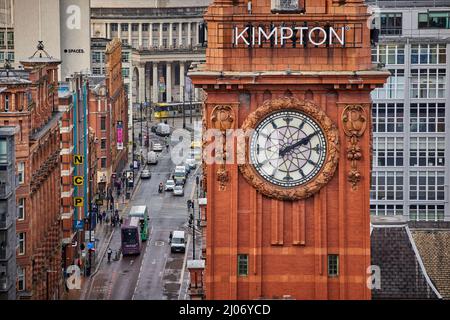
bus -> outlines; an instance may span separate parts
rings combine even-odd
[[[141,238],[140,233],[141,223],[138,217],[127,218],[121,229],[121,233],[122,253],[124,256],[133,255],[140,255],[141,251]]]
[[[131,218],[135,217],[140,219],[140,230],[141,240],[144,242],[148,240],[149,238],[149,217],[148,210],[147,206],[136,206],[132,207],[129,216]]]

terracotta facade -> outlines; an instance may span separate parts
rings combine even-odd
[[[216,0],[210,7],[206,15],[209,36],[206,65],[198,66],[190,75],[197,87],[203,88],[207,93],[204,117],[205,129],[216,128],[213,112],[219,106],[227,106],[234,120],[231,130],[241,128],[252,113],[261,109],[265,102],[275,102],[279,99],[306,101],[324,112],[338,130],[338,165],[329,182],[320,190],[303,200],[281,200],[265,195],[262,189],[272,188],[269,182],[264,188],[255,188],[255,180],[245,179],[237,163],[223,166],[218,164],[204,165],[208,203],[206,213],[206,251],[205,290],[207,299],[371,299],[370,289],[366,285],[367,269],[370,265],[370,230],[369,197],[371,169],[371,90],[384,84],[389,72],[377,70],[371,63],[370,30],[366,27],[367,9],[362,1],[306,0],[306,14],[290,13],[277,14],[271,13],[271,0],[253,1],[252,15],[247,12],[247,1]],[[294,47],[290,41],[285,47],[271,47],[267,43],[260,47],[233,47],[233,24],[241,28],[250,23],[254,25],[299,25],[342,24],[350,26],[348,47]],[[328,258],[337,254],[339,261],[337,276],[328,276]],[[248,256],[247,275],[240,276],[238,272],[238,255]]]
[[[17,299],[47,299],[58,298],[61,293],[62,278],[61,265],[61,253],[60,198],[61,191],[60,182],[60,134],[58,122],[61,115],[58,111],[58,66],[60,62],[49,57],[40,57],[34,56],[28,60],[21,62],[24,66],[26,71],[26,77],[13,79],[7,77],[1,79],[6,88],[1,94],[0,100],[3,107],[0,113],[0,124],[18,126],[19,132],[16,137],[16,167],[20,176],[18,188],[16,192],[18,207],[23,205],[23,217],[19,217],[16,226],[17,233],[23,244],[17,251],[17,266],[24,270],[25,280],[25,286],[18,292]],[[9,107],[7,111],[5,108],[7,99]]]
[[[97,149],[97,183],[106,182],[107,187],[111,187],[112,178],[113,173],[121,173],[125,168],[128,158],[128,98],[124,90],[124,85],[122,75],[122,54],[121,43],[119,39],[114,39],[107,47],[105,56],[106,58],[106,80],[95,86],[91,83],[89,95],[89,124],[98,140]],[[118,140],[118,128],[120,122],[122,125],[122,148]],[[101,141],[104,138],[106,145],[102,148]],[[102,166],[102,157],[104,162]]]

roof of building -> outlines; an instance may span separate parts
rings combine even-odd
[[[54,58],[47,53],[47,52],[42,41],[39,41],[38,46],[37,44],[37,49],[32,56],[26,59],[20,61],[20,63],[24,65],[31,64],[59,64],[63,61]]]
[[[372,297],[377,300],[382,299],[439,299],[441,296],[428,275],[419,252],[416,247],[407,223],[387,221],[386,223],[380,222],[373,225],[371,236],[372,265],[376,265],[380,268],[381,276],[381,289],[372,289]]]
[[[411,231],[413,238],[421,257],[426,270],[431,280],[444,299],[450,299],[450,229],[445,230],[433,229],[416,230],[412,229]]]

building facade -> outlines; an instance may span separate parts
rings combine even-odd
[[[13,11],[12,9],[14,5],[14,0],[8,0],[3,2],[0,6],[0,64],[4,64],[6,59],[13,63],[15,62],[14,41],[14,23],[13,25],[14,17]]]
[[[15,300],[16,296],[16,281],[17,277],[16,256],[16,221],[18,211],[16,205],[16,197],[15,192],[16,188],[15,147],[15,139],[17,132],[17,127],[0,127],[0,300]],[[19,278],[19,285],[21,282],[21,278]]]
[[[18,247],[17,251],[18,299],[54,299],[59,297],[62,276],[61,267],[60,203],[60,133],[58,123],[61,115],[58,111],[58,67],[61,61],[51,58],[45,51],[41,43],[33,56],[21,62],[25,70],[25,79],[17,77],[11,79],[7,77],[2,79],[5,88],[1,93],[0,125],[5,126],[18,126],[18,136],[16,140],[16,163],[18,175],[18,188],[16,192],[16,197],[18,212],[16,227]]]
[[[187,1],[174,0],[161,2],[156,0],[148,1],[136,1],[125,4],[119,1],[95,0],[91,2],[91,37],[119,38],[125,44],[130,45],[133,49],[132,60],[133,70],[130,70],[133,84],[132,103],[142,103],[147,101],[155,103],[164,102],[182,102],[186,88],[185,77],[192,62],[205,62],[205,49],[200,41],[200,32],[203,21],[203,15],[210,0],[195,1],[191,0]],[[198,101],[201,95],[197,89],[193,100]]]
[[[89,1],[81,0],[49,0],[45,1],[39,0],[14,0],[12,8],[14,19],[13,23],[15,40],[14,47],[16,67],[20,66],[19,62],[29,56],[29,47],[30,43],[36,43],[42,40],[46,45],[48,50],[56,58],[61,60],[62,62],[59,68],[59,80],[64,81],[74,73],[81,72],[87,73],[90,68],[90,31],[89,27],[90,11]]]
[[[205,19],[208,24],[207,62],[189,73],[196,86],[207,92],[204,113],[204,129],[214,129],[214,141],[219,131],[224,138],[230,136],[229,130],[241,130],[240,140],[226,141],[226,146],[216,145],[214,157],[204,164],[207,192],[206,227],[206,244],[205,295],[207,299],[243,300],[262,299],[371,299],[371,293],[366,283],[367,269],[370,265],[370,206],[371,156],[371,90],[384,85],[390,72],[378,68],[371,61],[371,37],[367,22],[369,16],[363,0],[344,1],[326,0],[304,1],[254,1],[250,11],[247,1],[216,0],[208,9]],[[205,143],[209,149],[212,138],[205,135]]]
[[[131,62],[132,55],[132,51],[131,46],[122,44],[122,76],[124,83],[124,88],[126,93],[128,97],[129,107],[128,113],[129,117],[128,121],[129,125],[129,141],[133,141],[133,136],[132,132],[133,122],[132,95],[132,60]],[[91,61],[91,69],[93,77],[100,76],[105,76],[106,72],[106,50],[107,46],[111,41],[111,39],[99,38],[92,38],[91,43],[91,50],[92,54]]]
[[[385,65],[392,75],[384,88],[375,90],[372,95],[373,99],[374,165],[371,194],[371,213],[378,216],[395,215],[405,216],[410,221],[450,221],[449,194],[450,171],[448,164],[449,153],[450,113],[447,108],[450,102],[450,14],[450,3],[446,1],[415,1],[413,6],[407,1],[366,1],[374,7],[375,16],[374,23],[380,31],[380,43],[372,51],[372,62]]]
[[[93,130],[98,141],[97,148],[97,184],[102,186],[103,192],[107,192],[111,188],[114,175],[118,175],[127,169],[129,140],[128,134],[128,101],[122,76],[122,44],[120,40],[116,38],[106,47],[105,62],[105,78],[95,79],[91,78],[89,97],[89,123]]]

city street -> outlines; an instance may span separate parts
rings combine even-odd
[[[194,198],[196,177],[199,169],[190,173],[186,186],[184,197],[174,197],[170,191],[159,194],[158,187],[161,182],[165,183],[173,172],[175,166],[170,159],[170,155],[166,149],[160,156],[158,165],[148,167],[152,173],[152,179],[139,181],[135,194],[122,213],[125,217],[129,212],[132,206],[146,205],[149,209],[150,221],[150,239],[144,245],[141,255],[136,257],[120,257],[119,261],[114,260],[116,253],[121,248],[121,241],[120,228],[115,230],[109,247],[113,250],[113,260],[108,264],[107,257],[103,258],[98,272],[86,284],[84,299],[93,300],[170,300],[185,299],[186,292],[188,278],[185,268],[187,258],[192,259],[192,237],[188,225],[187,200]],[[169,234],[176,230],[186,231],[188,248],[186,254],[170,254]],[[152,134],[150,137],[151,141],[164,143],[164,139]],[[135,125],[136,131],[140,130],[140,125]],[[199,247],[201,242],[196,241]],[[197,247],[196,252],[200,252]]]

